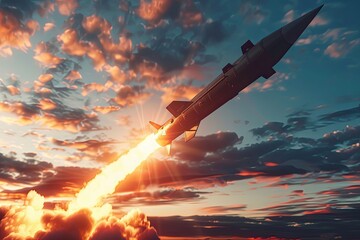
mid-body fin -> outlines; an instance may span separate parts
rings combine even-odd
[[[272,68],[269,69],[263,73],[265,74],[261,75],[266,79],[270,78],[272,75],[276,73],[276,71]]]
[[[196,125],[189,130],[187,131],[185,131],[184,138],[185,138],[185,142],[189,141],[190,140],[195,137],[197,130],[199,126],[199,124]]]
[[[170,103],[166,108],[174,117],[178,117],[185,109],[189,107],[192,103],[191,101],[174,101]]]
[[[249,51],[253,46],[254,48],[254,44],[249,40],[247,41],[241,46],[242,52],[244,54]]]

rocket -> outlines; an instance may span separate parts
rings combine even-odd
[[[191,140],[195,135],[201,121],[217,109],[236,96],[241,91],[260,77],[269,78],[277,72],[273,68],[280,60],[299,37],[319,12],[323,5],[322,5],[291,22],[262,39],[254,45],[250,40],[246,41],[241,47],[243,55],[233,63],[229,63],[222,68],[222,73],[217,77],[207,86],[189,101],[173,101],[165,108],[174,116],[162,125],[150,121],[150,123],[156,130],[156,140],[160,146],[168,146],[168,153],[170,150],[170,145],[172,141],[185,132],[185,141]]]

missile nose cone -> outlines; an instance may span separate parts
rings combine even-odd
[[[291,43],[289,44],[294,44],[294,43],[315,17],[323,6],[322,4],[320,7],[316,8],[302,16],[286,25],[282,28],[282,33],[287,42]]]

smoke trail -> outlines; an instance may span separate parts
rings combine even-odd
[[[44,197],[33,191],[29,192],[24,202],[24,206],[13,206],[9,208],[0,223],[0,239],[7,240],[41,240],[62,239],[85,240],[118,239],[158,240],[159,239],[155,229],[151,227],[149,222],[144,214],[136,210],[131,211],[120,219],[112,215],[112,206],[109,204],[102,204],[102,198],[114,192],[117,184],[125,178],[128,174],[132,173],[141,162],[147,159],[149,155],[155,151],[160,147],[155,140],[156,136],[151,134],[136,146],[123,155],[117,160],[107,166],[77,194],[75,199],[70,203],[67,210],[58,208],[53,210],[49,210],[43,209],[44,201]]]

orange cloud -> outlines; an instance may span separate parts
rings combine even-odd
[[[114,84],[110,81],[107,81],[105,84],[93,83],[88,84],[84,85],[82,91],[82,95],[85,96],[89,94],[89,93],[93,91],[100,92],[105,92],[109,90],[113,85]]]
[[[76,0],[57,0],[55,1],[58,7],[58,10],[60,14],[68,16],[74,13],[76,8],[78,7],[78,1]]]
[[[89,48],[87,43],[79,41],[78,36],[75,30],[73,29],[66,29],[62,34],[58,36],[58,40],[63,43],[62,44],[61,49],[66,53],[73,56],[84,56]]]
[[[43,99],[37,104],[30,105],[20,102],[0,102],[0,111],[7,112],[17,115],[16,119],[12,119],[2,118],[1,121],[11,124],[28,125],[33,123],[37,123],[43,126],[56,130],[65,130],[71,132],[90,131],[100,129],[97,125],[98,119],[96,113],[87,114],[77,109],[74,110],[70,109],[58,110],[63,114],[59,114],[58,112],[53,113],[43,112],[40,110],[46,111],[55,109],[55,105],[55,103],[49,99]]]
[[[20,95],[20,91],[19,88],[16,87],[12,85],[10,85],[6,86],[6,87],[8,91],[12,96],[16,95]]]
[[[50,23],[45,23],[44,27],[43,28],[44,32],[47,32],[53,29],[54,27],[55,29],[55,25],[56,24],[52,23],[48,22]]]
[[[130,59],[132,48],[132,40],[126,35],[121,35],[119,39],[119,43],[114,43],[111,36],[112,25],[107,20],[99,16],[91,15],[84,18],[81,24],[81,26],[86,33],[91,35],[92,39],[87,39],[87,35],[81,35],[74,29],[66,29],[63,33],[58,36],[58,39],[61,43],[61,49],[66,53],[73,56],[86,56],[92,60],[95,70],[98,71],[103,70],[107,65],[107,60],[113,61],[116,63],[124,63]]]
[[[140,103],[144,101],[149,97],[150,97],[150,93],[145,92],[143,91],[143,87],[139,86],[133,86],[125,85],[127,86],[122,86],[117,93],[116,97],[111,99],[113,100],[112,101],[123,107],[129,106]]]
[[[38,80],[42,83],[46,83],[53,79],[53,75],[51,74],[41,74],[38,78]]]
[[[201,12],[198,10],[193,2],[194,1],[187,0],[189,1],[184,1],[184,5],[180,13],[180,15],[179,17],[181,22],[184,27],[193,27],[202,23],[204,19],[204,18]]]
[[[65,78],[66,80],[73,81],[77,80],[82,79],[82,75],[80,74],[81,73],[75,70],[71,70]]]
[[[38,119],[42,126],[48,127],[55,130],[65,130],[71,132],[91,131],[99,129],[96,123],[98,121],[97,116],[96,114],[82,114],[78,116],[74,116],[70,117],[64,116],[60,117],[49,113],[45,113],[40,117]]]
[[[153,1],[140,0],[140,5],[136,12],[143,19],[147,21],[154,22],[156,22],[160,20],[169,8],[171,6],[172,2],[171,0],[151,0]]]
[[[201,91],[202,87],[198,87],[189,85],[178,85],[180,86],[172,87],[166,87],[162,89],[161,89],[164,93],[161,97],[163,103],[168,104],[175,100],[185,99],[188,100],[192,99],[195,95]]]
[[[117,66],[108,66],[105,68],[106,72],[108,72],[110,76],[110,80],[117,83],[122,84],[126,82],[127,78],[126,73]]]
[[[112,112],[120,110],[120,107],[118,106],[95,106],[94,108],[93,106],[93,110],[96,112],[99,112],[103,114],[107,114]]]
[[[19,20],[14,14],[9,11],[5,11],[4,9],[0,9],[0,22],[3,24],[0,24],[0,48],[4,48],[11,47],[19,49],[24,51],[31,47],[30,38],[35,32],[38,28],[38,22],[34,20],[29,20],[24,23]],[[9,55],[9,50],[7,50],[7,54]]]
[[[46,98],[42,99],[40,99],[38,105],[41,110],[46,111],[55,109],[57,106],[55,102],[50,99]]]
[[[82,24],[83,28],[89,33],[99,35],[104,35],[109,36],[112,28],[111,24],[106,20],[103,18],[99,16],[93,15],[89,16],[88,16],[83,19]]]
[[[35,55],[36,56],[32,57],[44,66],[49,67],[53,67],[59,64],[63,61],[63,59],[54,55],[49,49],[49,48],[45,42],[40,42],[36,47],[34,51],[35,51]]]

